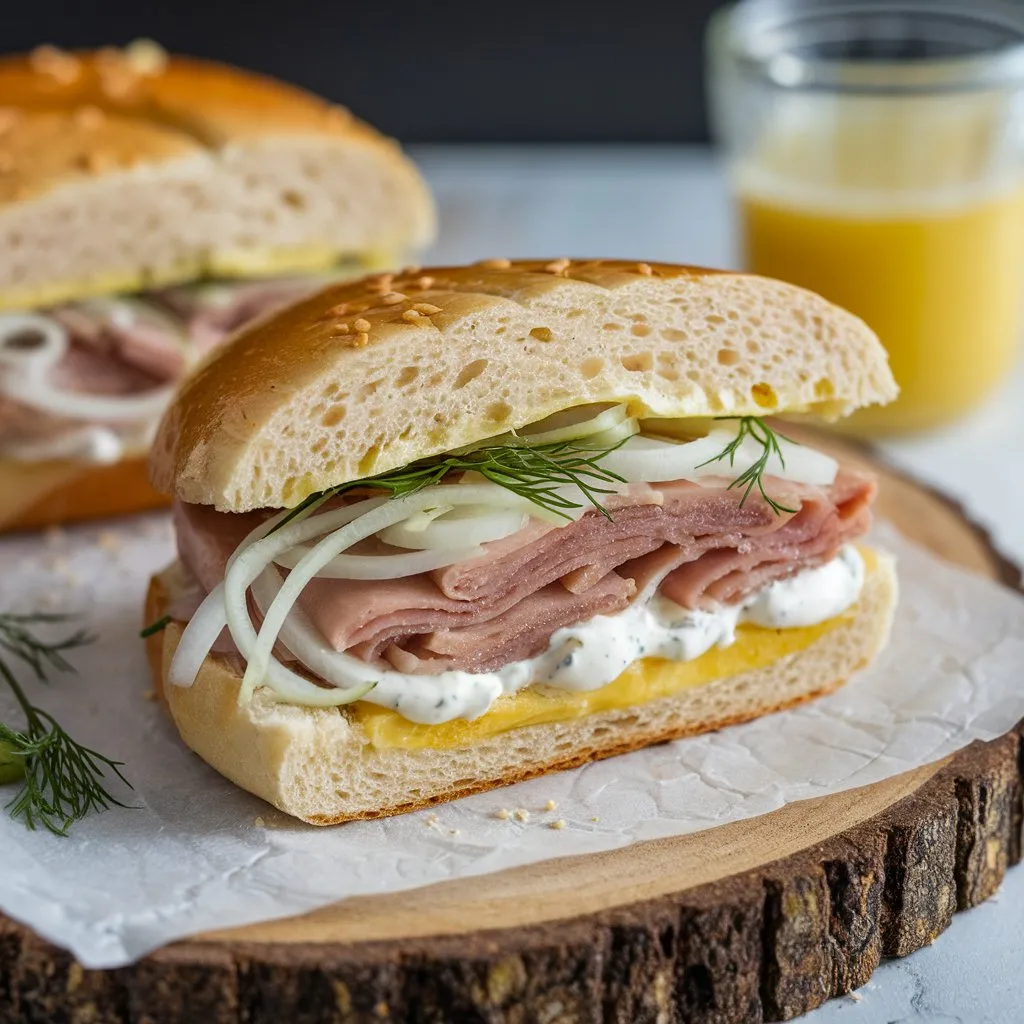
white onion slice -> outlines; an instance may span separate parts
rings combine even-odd
[[[118,296],[114,297],[95,297],[77,301],[69,308],[73,311],[79,309],[99,319],[108,321],[120,330],[126,330],[141,323],[148,321],[176,339],[182,348],[187,347],[187,334],[184,321],[168,312],[153,302],[131,296]]]
[[[305,667],[337,687],[360,691],[359,697],[368,692],[380,677],[378,671],[351,655],[334,650],[311,622],[301,608],[296,605],[289,612],[281,628],[279,639]],[[253,582],[252,593],[261,614],[265,615],[282,587],[283,579],[276,569],[269,567]],[[291,683],[286,689],[276,685],[272,687],[279,697],[299,703],[307,700],[294,698]],[[320,693],[312,695],[314,699],[323,700],[322,694],[331,694],[330,690],[316,688]],[[271,662],[271,672],[282,667],[277,662]]]
[[[452,509],[422,526],[417,522],[412,522],[413,517],[381,531],[380,539],[392,546],[415,550],[451,551],[461,547],[474,546],[504,538],[522,529],[527,519],[522,511],[514,509],[496,509],[492,506],[467,505]],[[448,564],[452,564],[460,559],[452,559]]]
[[[442,504],[461,505],[493,500],[493,488],[489,486],[457,485],[438,485],[405,497],[376,500],[378,505],[357,520],[348,522],[323,539],[299,560],[268,609],[252,654],[246,654],[248,662],[239,697],[242,701],[248,699],[258,682],[265,678],[277,637],[290,610],[309,581],[331,560],[356,543],[406,518],[414,512]],[[245,599],[246,589],[271,560],[280,553],[330,528],[336,512],[319,515],[297,525],[291,524],[255,543],[239,557],[228,572],[226,586],[228,617],[233,637],[237,623],[240,631],[249,625]]]
[[[580,439],[612,429],[627,419],[628,413],[625,405],[591,404],[563,410],[518,431],[520,436],[533,444],[545,444]]]
[[[228,626],[225,596],[225,582],[223,581],[210,591],[186,625],[168,671],[168,680],[174,684],[186,688],[193,685],[203,663],[223,629]],[[243,540],[228,559],[226,570],[230,568],[237,557],[254,542],[264,536],[289,513],[285,510],[266,520],[251,531]]]
[[[714,430],[705,437],[687,443],[679,443],[642,436],[631,438],[601,460],[600,465],[624,477],[627,481],[652,483],[686,479],[695,480],[710,476],[738,477],[758,461],[763,453],[762,446],[750,438],[744,439],[731,462],[727,457],[713,461],[737,435],[734,430]],[[823,453],[787,441],[779,437],[779,443],[785,462],[784,466],[774,453],[768,461],[765,473],[797,482],[821,486],[834,483],[839,463]]]
[[[17,376],[13,382],[17,401],[43,411],[68,418],[97,420],[108,422],[129,422],[148,419],[161,415],[174,392],[174,385],[163,386],[138,395],[117,396],[113,395],[97,395],[54,389],[41,380]]]
[[[116,432],[107,427],[96,425],[84,425],[80,427],[74,427],[50,437],[20,440],[5,440],[2,445],[2,455],[15,461],[32,462],[55,459],[72,459],[97,465],[104,465],[116,462],[122,457],[126,446]]]
[[[184,629],[168,669],[168,680],[174,685],[188,689],[194,684],[199,672],[213,645],[227,624],[224,599],[224,583],[222,582],[209,592]]]
[[[593,435],[589,435],[585,438],[587,446],[598,450],[611,447],[639,433],[639,421],[634,418],[627,418],[617,425]]]
[[[317,573],[317,578],[376,580],[395,579],[440,569],[480,555],[484,552],[479,546],[416,551],[384,555],[340,555],[333,559]],[[276,564],[291,569],[311,550],[307,545],[300,545],[275,557]]]
[[[33,376],[43,375],[65,355],[69,344],[68,331],[54,319],[36,314],[0,313],[0,364],[20,375]]]

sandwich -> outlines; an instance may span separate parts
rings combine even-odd
[[[143,509],[165,501],[146,480],[145,451],[176,383],[207,350],[246,322],[334,281],[397,266],[434,235],[434,209],[417,170],[395,144],[344,110],[294,87],[231,67],[166,54],[152,42],[74,54],[43,46],[27,55],[0,58],[0,530]]]
[[[333,285],[235,336],[184,385],[160,425],[149,462],[154,486],[172,493],[178,560],[151,580],[145,612],[149,661],[160,699],[186,744],[228,779],[302,820],[320,825],[390,815],[761,716],[830,692],[873,659],[887,638],[897,588],[891,559],[864,543],[877,483],[811,447],[788,441],[773,414],[833,419],[897,393],[883,349],[863,322],[812,293],[773,280],[674,265],[561,259],[549,262],[496,260]]]

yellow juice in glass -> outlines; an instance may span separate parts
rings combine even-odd
[[[785,130],[775,135],[757,162],[735,177],[741,236],[748,270],[808,287],[860,316],[876,331],[886,348],[902,394],[892,406],[865,410],[850,419],[849,428],[866,434],[923,429],[943,424],[978,406],[1006,374],[1017,354],[1024,294],[1024,187],[1014,174],[986,174],[994,141],[989,136],[997,119],[977,102],[956,107],[943,109],[911,101],[883,113],[865,104],[834,106],[823,132]]]

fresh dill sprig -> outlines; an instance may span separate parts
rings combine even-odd
[[[734,465],[736,455],[745,439],[749,437],[763,448],[761,455],[753,464],[729,484],[729,489],[744,488],[740,504],[741,508],[755,486],[764,500],[777,515],[784,512],[792,514],[798,511],[781,504],[769,496],[764,487],[763,476],[769,461],[773,455],[777,456],[781,465],[785,469],[785,462],[778,438],[789,441],[784,435],[777,434],[759,417],[738,417],[739,427],[736,436],[723,448],[722,452],[699,465],[705,466],[728,458],[730,467]],[[729,416],[721,419],[735,419]]]
[[[611,515],[601,503],[599,495],[613,493],[618,485],[626,482],[622,476],[600,465],[601,460],[624,443],[626,437],[613,444],[602,446],[586,438],[542,444],[530,444],[528,439],[514,436],[499,444],[487,444],[463,453],[422,460],[402,469],[342,484],[311,496],[294,508],[274,529],[280,529],[295,518],[339,494],[358,488],[384,489],[394,498],[404,497],[441,482],[448,473],[455,471],[472,471],[547,510],[566,519],[572,519],[566,510],[581,508],[581,504],[558,492],[558,488],[574,485],[601,514],[611,520]]]
[[[75,741],[49,713],[31,703],[7,661],[0,654],[0,677],[8,684],[27,721],[22,731],[0,722],[0,782],[22,781],[22,786],[7,806],[9,813],[32,830],[41,825],[56,835],[67,835],[71,825],[89,813],[122,804],[103,785],[108,771],[129,785],[120,770],[121,764]],[[47,682],[47,671],[74,671],[64,652],[92,642],[94,638],[81,629],[53,643],[40,640],[32,627],[66,622],[66,616],[37,613],[24,615],[0,614],[0,648],[29,667],[38,682]]]
[[[144,639],[163,631],[173,620],[170,615],[165,615],[143,628],[139,633],[139,637]]]

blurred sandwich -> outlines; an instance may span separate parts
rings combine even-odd
[[[320,824],[393,814],[768,713],[831,691],[873,658],[886,639],[897,589],[890,559],[864,545],[875,481],[777,433],[762,416],[789,412],[832,419],[896,394],[883,349],[863,322],[812,294],[780,282],[665,264],[495,261],[336,285],[254,326],[230,341],[186,384],[164,418],[150,459],[155,483],[172,492],[180,560],[153,579],[146,607],[151,665],[161,698],[186,743],[225,776],[292,815]]]
[[[124,48],[72,54],[48,47],[0,60],[0,530],[142,509],[162,501],[145,480],[144,451],[176,383],[203,354],[238,327],[332,281],[395,265],[433,238],[433,203],[419,174],[397,145],[340,108],[284,83],[222,65],[167,55],[154,43],[140,42]]]

